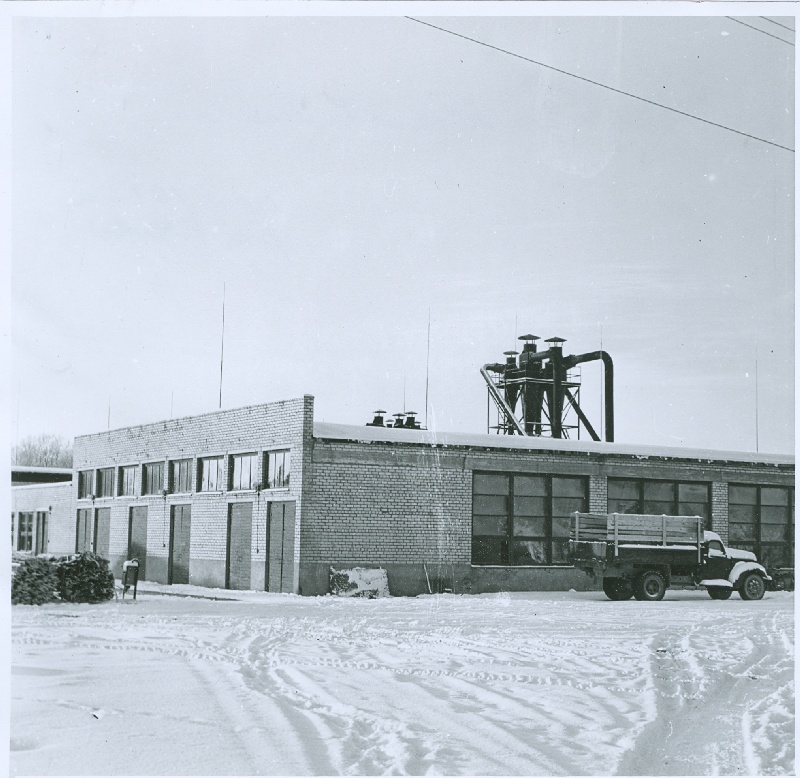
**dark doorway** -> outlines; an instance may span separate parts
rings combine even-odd
[[[294,531],[295,513],[295,502],[291,501],[268,503],[268,516],[266,553],[265,590],[271,592],[293,592]]]
[[[252,516],[252,503],[231,503],[229,506],[227,556],[226,563],[226,588],[233,589],[246,590],[250,588],[251,572]]]
[[[171,509],[169,561],[168,568],[168,584],[189,584],[189,578],[191,520],[191,505],[174,505]]]
[[[48,516],[48,512],[36,512],[36,521],[35,554],[47,553]]]
[[[103,558],[108,559],[109,552],[110,530],[110,516],[111,512],[110,508],[95,509],[94,534],[93,549],[94,553]]]
[[[144,580],[146,578],[147,536],[147,525],[148,511],[147,506],[135,506],[130,508],[128,535],[128,548],[127,559],[131,559],[136,558],[139,562],[139,579]]]
[[[83,553],[91,550],[91,509],[78,509],[77,514],[76,541],[76,553]]]

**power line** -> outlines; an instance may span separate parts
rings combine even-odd
[[[447,29],[413,17],[404,17],[410,20],[443,32],[513,57],[603,88],[608,90],[672,112],[683,116],[695,119],[702,122],[769,145],[794,153],[794,149],[765,139],[698,116],[648,99],[556,67],[524,56]]]
[[[795,32],[795,29],[786,25],[780,23],[770,18],[765,16],[761,16],[762,19],[792,32]]]
[[[774,39],[778,40],[794,47],[795,44],[763,30],[733,17],[727,16],[725,18],[768,36]]]

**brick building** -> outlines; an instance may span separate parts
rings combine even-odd
[[[124,558],[139,557],[144,579],[170,583],[314,594],[327,593],[330,566],[381,566],[387,570],[393,594],[416,594],[438,586],[462,592],[593,587],[591,579],[565,563],[570,514],[577,510],[699,515],[732,546],[754,550],[768,567],[792,566],[794,546],[794,458],[789,456],[650,447],[532,437],[461,434],[313,422],[313,397],[299,399],[218,412],[78,437],[74,444],[75,472],[65,519],[51,519],[49,551],[55,554],[90,548],[109,558],[118,576]],[[22,511],[23,492],[14,489],[15,511]]]

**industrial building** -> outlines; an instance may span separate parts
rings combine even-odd
[[[13,487],[13,547],[64,555],[89,548],[109,559],[117,576],[125,559],[138,557],[144,580],[317,595],[328,592],[330,568],[365,566],[386,568],[392,594],[409,595],[445,588],[458,592],[583,589],[595,584],[565,562],[570,515],[579,510],[699,515],[730,544],[755,551],[767,567],[792,566],[794,548],[794,458],[790,456],[636,446],[607,442],[516,435],[437,433],[412,426],[339,425],[313,422],[313,397],[306,397],[81,436],[74,441],[74,478],[68,483]]]
[[[422,428],[413,411],[388,419],[382,410],[365,426],[315,423],[313,396],[79,436],[74,443],[74,476],[70,483],[13,486],[12,544],[16,550],[63,555],[89,549],[109,559],[118,577],[125,559],[138,558],[141,578],[164,583],[320,595],[328,592],[331,568],[378,567],[386,569],[392,594],[409,595],[444,589],[456,592],[583,589],[597,585],[567,562],[570,521],[576,511],[698,516],[732,546],[754,551],[769,570],[794,567],[794,458],[790,456],[627,445],[614,442],[613,363],[606,351],[564,356],[562,338],[548,338],[546,350],[537,351],[538,336],[522,335],[523,351],[505,351],[505,362],[485,364],[480,371],[487,385],[487,434],[440,433]],[[596,430],[580,405],[580,365],[602,361],[604,376],[604,417]]]

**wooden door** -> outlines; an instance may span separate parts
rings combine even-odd
[[[76,541],[76,553],[82,553],[91,550],[91,509],[78,509],[77,514]]]
[[[226,588],[244,590],[250,589],[251,571],[252,520],[252,503],[231,503],[229,507],[226,570]]]
[[[103,558],[108,559],[109,553],[110,529],[110,516],[111,512],[110,508],[101,508],[95,510],[94,534],[93,549],[94,553]]]
[[[271,592],[293,592],[294,535],[295,501],[284,501],[282,502],[269,502],[268,507],[268,516],[266,554],[265,589]]]
[[[147,536],[147,528],[148,510],[147,506],[135,506],[130,509],[129,518],[128,546],[127,559],[131,559],[136,558],[139,562],[139,580],[146,580]]]
[[[190,549],[191,521],[191,505],[175,505],[171,508],[169,557],[168,568],[168,584],[189,584]]]

